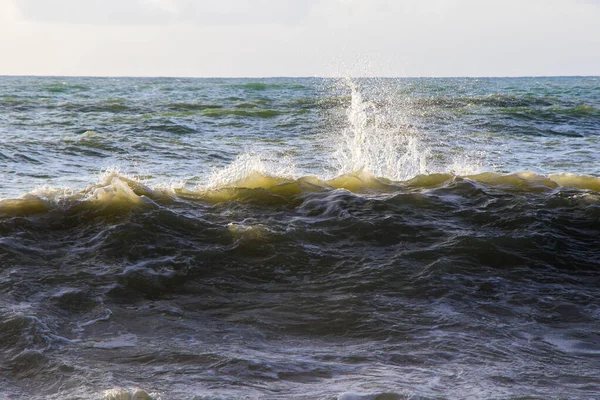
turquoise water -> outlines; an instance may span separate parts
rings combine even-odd
[[[138,398],[182,399],[245,398],[395,399],[406,398],[442,399],[593,398],[600,392],[600,303],[600,78],[304,79],[189,79],[0,77],[0,397],[53,399],[124,398],[138,390]]]

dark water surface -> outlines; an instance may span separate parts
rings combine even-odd
[[[436,79],[177,79],[0,77],[0,399],[285,399],[600,399],[600,78]]]

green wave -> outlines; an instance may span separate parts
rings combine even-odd
[[[268,83],[260,82],[247,82],[249,83],[244,83],[228,85],[228,87],[232,88],[236,88],[249,90],[256,91],[263,91],[273,89],[277,89],[296,90],[305,89],[306,87],[304,85],[296,84]]]
[[[203,110],[202,115],[207,117],[218,118],[235,116],[240,117],[249,117],[268,118],[272,118],[280,115],[283,113],[280,111],[271,109],[253,108],[240,109],[222,108],[213,108],[209,109]]]
[[[529,171],[507,174],[489,172],[465,176],[459,176],[449,173],[420,175],[406,181],[394,181],[376,177],[364,171],[341,175],[331,179],[322,179],[311,175],[295,179],[267,175],[254,172],[239,180],[211,187],[199,187],[192,189],[184,187],[150,187],[135,178],[112,171],[104,176],[101,182],[80,191],[41,188],[15,199],[0,199],[0,216],[30,215],[54,210],[89,211],[103,215],[107,214],[127,212],[133,209],[153,207],[157,204],[167,205],[180,201],[198,201],[213,204],[235,201],[267,204],[284,204],[295,201],[300,196],[310,193],[344,190],[361,195],[386,195],[400,192],[423,191],[444,188],[450,195],[468,196],[469,190],[465,191],[465,185],[471,189],[479,189],[501,193],[534,194],[552,193],[562,189],[572,189],[596,193],[589,198],[593,203],[600,202],[600,177],[565,173],[542,175]]]

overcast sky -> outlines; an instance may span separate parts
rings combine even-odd
[[[600,0],[76,0],[0,0],[0,75],[177,76],[334,76],[357,75],[410,76],[504,76],[555,75],[600,75]]]

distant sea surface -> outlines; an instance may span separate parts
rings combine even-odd
[[[403,79],[217,79],[0,77],[0,399],[335,399],[344,400],[449,399],[598,399],[600,395],[600,77]]]

